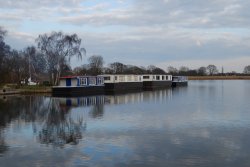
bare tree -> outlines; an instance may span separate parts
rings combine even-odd
[[[94,55],[90,57],[89,56],[88,62],[89,60],[89,70],[90,74],[95,75],[101,74],[102,72],[102,70],[104,62],[103,57],[98,55]]]
[[[77,75],[87,75],[89,70],[88,71],[88,66],[89,65],[85,64],[79,67],[75,67],[73,71],[74,74]]]
[[[49,75],[50,73],[51,80],[53,84],[57,84],[58,83],[58,79],[61,75],[62,65],[66,64],[70,61],[71,57],[76,56],[79,58],[82,58],[82,53],[86,54],[86,50],[83,48],[81,48],[81,39],[75,34],[70,35],[66,35],[61,32],[52,32],[51,34],[47,34],[39,35],[39,36],[36,40],[38,47],[45,56],[46,58],[48,69]]]
[[[114,74],[120,74],[124,73],[125,69],[126,69],[126,65],[123,64],[119,62],[113,62],[115,63],[111,63],[109,66],[111,70],[112,70]]]
[[[4,38],[7,32],[1,27],[0,28],[0,77],[1,75],[0,80],[0,82],[5,82],[8,77],[9,71],[9,67],[7,62],[8,60],[8,58],[11,52],[10,48],[9,44],[8,46],[4,41]]]
[[[199,75],[203,76],[206,75],[207,72],[207,68],[205,67],[200,67],[197,71],[198,75]]]
[[[209,75],[213,75],[219,72],[218,71],[218,70],[216,66],[214,65],[208,65],[207,68]]]
[[[147,69],[148,73],[153,74],[166,74],[166,72],[162,69],[153,65],[149,65]]]
[[[181,66],[179,70],[179,72],[188,72],[190,69],[189,68],[185,66]]]
[[[243,73],[246,74],[250,74],[250,65],[249,65],[245,67]]]
[[[178,71],[175,67],[171,66],[169,66],[168,69],[168,73],[173,74],[171,75],[175,75],[179,72]]]
[[[124,73],[129,74],[143,74],[147,73],[147,70],[145,68],[136,66],[134,65],[126,65],[126,67]]]

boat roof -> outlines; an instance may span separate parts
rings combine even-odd
[[[79,76],[81,75],[77,76],[64,76],[59,78],[62,79],[70,79],[68,78],[72,79],[82,77],[101,77],[99,76],[95,76],[83,75]]]

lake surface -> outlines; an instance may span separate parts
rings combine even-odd
[[[57,98],[42,96],[26,96],[0,97],[0,166],[91,166],[104,166],[108,167],[117,166],[138,166],[145,167],[150,166],[187,167],[191,166],[208,167],[250,167],[250,81],[190,81],[188,87],[144,92],[112,96],[96,96],[76,98]]]

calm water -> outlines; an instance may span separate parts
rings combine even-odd
[[[0,166],[91,166],[122,166],[160,166],[177,167],[181,166],[220,167],[250,167],[250,81],[190,81],[188,87],[114,96],[101,96],[77,98],[54,98],[43,96],[34,96],[0,97]]]

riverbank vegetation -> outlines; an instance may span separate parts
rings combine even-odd
[[[210,65],[196,69],[191,69],[187,67],[183,66],[178,69],[172,66],[166,67],[162,69],[153,65],[146,66],[148,67],[125,64],[118,62],[113,62],[104,66],[104,58],[100,55],[93,55],[88,58],[88,62],[78,67],[72,68],[70,64],[71,57],[77,57],[80,59],[85,55],[86,51],[81,45],[81,39],[75,34],[65,34],[61,32],[54,32],[39,35],[35,41],[34,40],[36,46],[29,46],[21,50],[12,49],[9,45],[5,43],[5,36],[7,35],[7,31],[0,27],[0,88],[4,87],[7,83],[11,83],[17,85],[21,88],[20,85],[26,85],[29,78],[40,85],[50,86],[52,85],[56,85],[60,76],[71,75],[87,75],[110,74],[166,74],[190,76],[194,79],[213,78],[230,78],[240,79],[243,78],[249,78],[250,74],[250,65],[245,67],[242,71],[242,73],[230,72],[225,73],[223,67],[220,69],[214,65]],[[36,85],[35,89],[39,89],[40,87]],[[30,88],[24,87],[26,89]],[[228,77],[233,76],[235,77]]]

